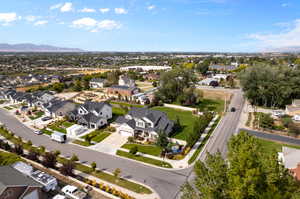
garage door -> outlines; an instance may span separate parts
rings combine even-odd
[[[118,132],[123,136],[132,136],[132,134],[130,132],[124,131],[123,132],[122,130]]]

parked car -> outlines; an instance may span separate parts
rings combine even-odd
[[[234,108],[233,106],[231,109],[231,112],[235,112],[236,110],[235,106]]]
[[[76,187],[71,185],[66,185],[68,186],[63,187],[61,191],[68,197],[72,198],[73,199],[83,199],[87,198],[87,194],[85,192],[81,191]]]
[[[58,194],[56,195],[51,199],[66,199],[66,197],[62,195]]]
[[[41,131],[37,130],[35,130],[34,133],[38,135],[41,135],[43,133]]]
[[[44,117],[40,120],[44,121],[47,121],[53,119],[51,117],[47,116],[45,117]]]

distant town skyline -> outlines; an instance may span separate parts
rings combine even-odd
[[[32,0],[17,1],[17,0],[4,2],[0,9],[0,43],[7,43],[11,44],[22,43],[47,44],[61,47],[78,48],[90,51],[169,51],[202,52],[258,52],[273,49],[286,49],[300,47],[300,4],[295,0],[288,1],[254,0],[250,1],[244,0],[151,0],[147,1],[127,0],[115,0],[111,1],[97,0],[36,1]]]

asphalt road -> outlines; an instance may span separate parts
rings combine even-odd
[[[52,141],[48,137],[34,134],[32,130],[24,125],[5,110],[0,109],[0,121],[8,128],[17,135],[27,140],[31,140],[34,145],[43,145],[49,150],[60,150],[63,155],[70,156],[75,152],[81,161],[88,163],[95,161],[100,169],[104,169],[112,172],[112,171],[119,167],[123,173],[121,175],[134,180],[148,185],[154,189],[159,194],[162,199],[172,199],[177,198],[180,188],[180,186],[188,180],[193,180],[193,175],[192,168],[190,168],[179,170],[167,170],[156,168],[118,157],[113,156],[81,147],[76,145],[62,144]],[[212,138],[208,141],[207,146],[204,150],[199,159],[204,161],[206,152],[215,153],[218,149],[225,157],[227,150],[227,142],[231,135],[237,131],[237,127],[244,102],[241,90],[235,90],[229,107],[235,107],[237,112],[228,112],[224,117],[214,133]]]
[[[267,139],[268,140],[272,140],[289,144],[294,145],[299,145],[300,147],[300,139],[298,139],[290,137],[278,135],[276,134],[266,133],[258,131],[246,129],[240,129],[240,131],[246,131],[250,134],[255,136],[259,138]]]

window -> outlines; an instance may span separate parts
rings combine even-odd
[[[144,126],[144,123],[142,122],[137,122],[137,126],[142,127]]]

